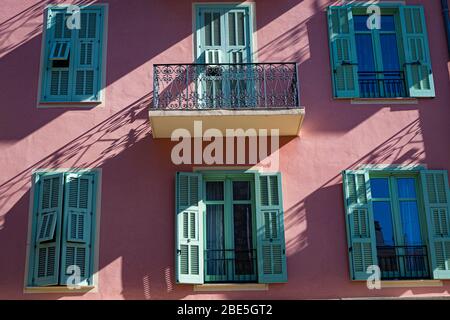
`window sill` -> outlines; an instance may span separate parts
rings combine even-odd
[[[198,292],[224,291],[267,291],[269,286],[266,284],[253,283],[241,284],[226,283],[222,284],[211,284],[193,285],[193,291]]]
[[[93,108],[103,103],[101,102],[103,101],[82,101],[76,102],[68,101],[50,102],[46,101],[42,101],[38,103],[37,108],[41,109],[52,108],[81,108],[86,109]]]
[[[418,104],[418,100],[419,99],[415,98],[401,97],[403,98],[355,98],[351,99],[351,104],[373,104],[377,105],[394,104],[402,104],[409,105]]]
[[[416,287],[442,287],[444,283],[440,280],[384,280],[386,281],[381,281],[381,288],[402,288],[407,287],[411,288]]]
[[[79,289],[69,289],[68,287],[64,286],[50,286],[46,287],[25,287],[24,289],[24,293],[82,293],[93,292],[97,292],[97,287],[93,286],[83,286]]]

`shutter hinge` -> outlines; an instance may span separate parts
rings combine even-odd
[[[181,254],[181,250],[179,249],[176,250],[177,255],[180,255]]]
[[[352,252],[352,247],[349,247],[348,251],[351,252]]]

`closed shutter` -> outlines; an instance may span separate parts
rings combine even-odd
[[[44,101],[61,102],[100,101],[103,35],[103,26],[104,18],[103,7],[93,7],[81,8],[80,19],[80,29],[68,29],[67,20],[71,15],[62,8],[48,8],[45,45],[44,68],[42,83]]]
[[[34,251],[30,260],[35,262],[29,265],[33,266],[32,278],[31,285],[40,286],[57,285],[59,273],[60,241],[62,214],[63,184],[63,174],[44,174],[37,175],[36,190],[37,205],[36,205],[33,219],[34,223]]]
[[[400,16],[401,20],[403,44],[405,51],[405,56],[406,76],[410,97],[435,97],[434,81],[432,71],[431,62],[424,12],[423,7],[419,6],[400,6]]]
[[[359,97],[359,89],[357,69],[357,59],[352,12],[351,7],[341,6],[332,6],[328,8],[329,41],[330,45],[330,54],[334,94],[335,98],[355,98]]]
[[[367,273],[367,268],[372,265],[377,265],[376,239],[374,227],[370,188],[369,175],[367,171],[345,171],[343,174],[343,184],[344,192],[345,214],[350,264],[350,275],[352,280],[366,280],[370,274]]]
[[[201,197],[202,197],[202,174],[178,172],[176,176],[176,210],[175,215],[176,233],[176,282],[181,283],[200,284],[204,282],[204,263],[203,258],[204,254],[203,235],[203,213]]]
[[[77,101],[92,101],[99,100],[100,77],[101,63],[102,25],[103,15],[101,11],[93,9],[85,9],[81,11],[81,18],[80,29],[76,31],[75,40],[75,46],[77,53],[74,63],[74,99]]]
[[[428,242],[434,279],[450,279],[450,200],[447,170],[423,170],[421,173],[421,181],[423,192],[428,232]]]
[[[95,180],[93,173],[68,173],[65,178],[64,219],[62,238],[61,280],[61,285],[66,285],[68,277],[73,274],[73,270],[68,274],[68,266],[78,266],[80,273],[80,281],[79,285],[92,285],[91,274],[92,228],[94,213],[94,184]]]
[[[281,176],[279,173],[263,173],[255,175],[256,211],[257,237],[258,275],[258,282],[263,283],[274,283],[287,282],[286,252],[284,230],[284,214],[282,205]]]

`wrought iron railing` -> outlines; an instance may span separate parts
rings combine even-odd
[[[256,251],[255,249],[245,250],[223,250],[209,249],[205,251],[205,282],[255,282],[257,279],[257,268]]]
[[[297,67],[296,63],[240,63],[236,64],[154,64],[154,108],[161,109],[229,109],[252,108],[268,109],[277,108],[299,108],[299,101]]]
[[[407,96],[406,89],[404,74],[402,71],[392,71],[374,72],[363,71],[358,72],[360,95],[361,98],[388,98],[405,97]]]
[[[381,280],[395,280],[418,279],[430,279],[430,271],[427,250],[427,246],[377,246],[378,262],[381,272]]]

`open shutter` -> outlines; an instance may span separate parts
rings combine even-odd
[[[178,172],[176,176],[176,210],[175,214],[176,232],[176,282],[181,283],[200,284],[204,282],[203,235],[203,212],[201,199],[202,191],[202,174]]]
[[[280,173],[261,173],[255,175],[256,211],[257,237],[258,275],[258,279],[259,283],[274,283],[287,282],[286,253],[284,231],[284,216],[282,204],[281,177]]]
[[[100,100],[99,94],[101,81],[100,76],[101,68],[101,51],[103,39],[102,33],[103,19],[103,14],[101,9],[82,9],[80,16],[80,29],[76,31],[75,41],[75,49],[73,81],[74,83],[74,101],[96,101]]]
[[[70,173],[65,176],[64,223],[62,237],[62,252],[61,285],[66,285],[68,277],[73,274],[73,270],[68,274],[68,266],[78,266],[80,273],[80,281],[79,285],[92,285],[91,276],[91,237],[94,212],[93,202],[94,200],[94,174],[90,173]]]
[[[352,280],[366,280],[370,274],[366,273],[368,266],[378,264],[377,260],[376,241],[373,219],[369,175],[367,171],[345,171],[343,174],[343,181],[346,224],[349,256],[350,260],[350,275]]]
[[[36,188],[37,205],[35,209],[34,226],[34,256],[32,283],[33,286],[45,286],[58,284],[61,230],[62,212],[63,184],[63,174],[44,174],[37,175]]]
[[[423,192],[428,232],[428,242],[434,279],[450,279],[450,202],[448,178],[446,170],[423,170],[421,173],[421,181]]]
[[[400,6],[400,14],[402,30],[402,35],[405,52],[405,60],[406,76],[410,97],[435,97],[435,92],[427,34],[426,26],[423,7],[419,6]]]
[[[335,98],[355,98],[359,97],[359,90],[357,68],[357,58],[352,14],[351,7],[341,6],[329,6],[328,11],[329,41],[330,45],[330,53],[334,93]]]
[[[70,64],[71,54],[72,30],[68,29],[66,23],[68,15],[63,9],[50,9],[47,10],[47,20],[45,36],[44,61],[43,70],[42,88],[43,92],[42,96],[44,101],[66,101],[70,100],[70,90],[71,85],[70,80]]]

